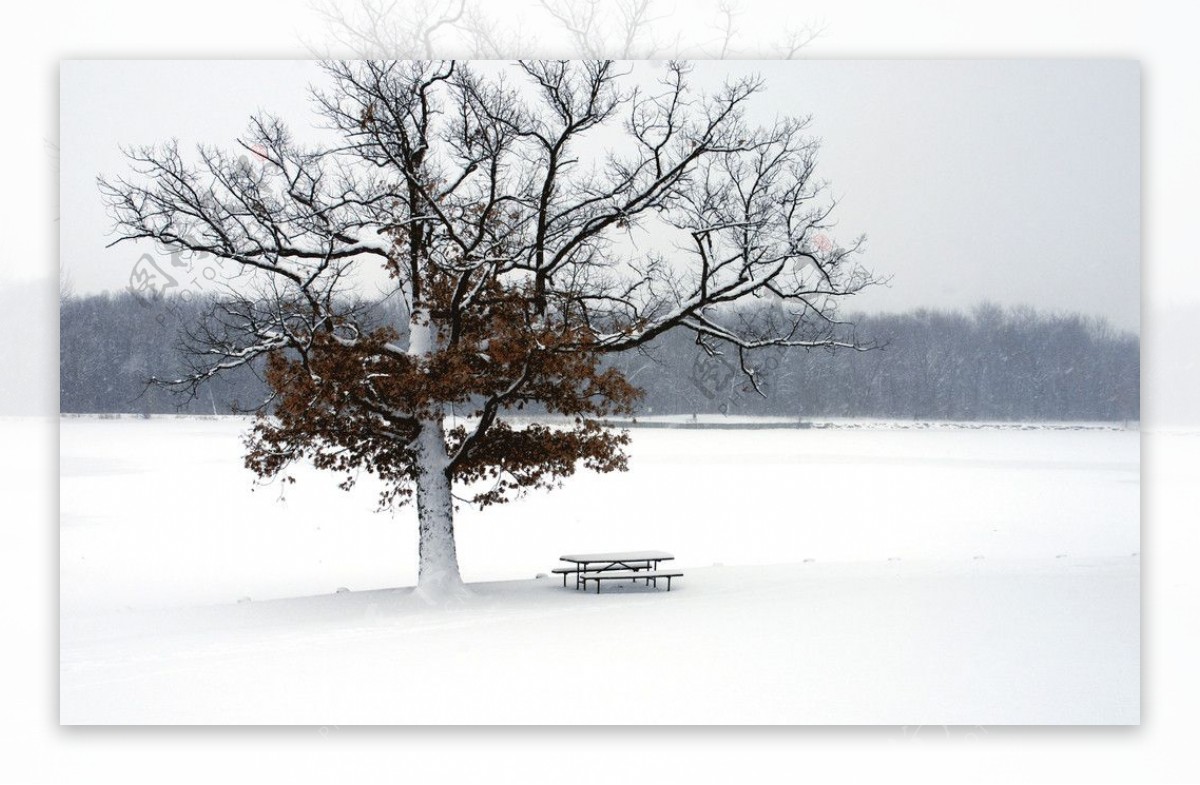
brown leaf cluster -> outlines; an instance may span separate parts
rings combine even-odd
[[[282,475],[293,462],[307,458],[315,467],[344,475],[343,487],[350,488],[361,471],[372,473],[384,481],[381,507],[409,500],[418,468],[413,443],[420,419],[441,418],[452,409],[469,422],[447,429],[448,470],[453,480],[473,485],[468,501],[484,506],[508,500],[529,489],[554,487],[580,465],[600,473],[626,469],[626,434],[601,427],[599,417],[630,412],[639,392],[615,369],[602,367],[599,353],[586,350],[583,333],[563,318],[548,318],[532,307],[533,296],[526,285],[504,286],[494,280],[477,298],[472,309],[456,312],[449,305],[454,296],[447,286],[434,286],[432,317],[438,329],[439,347],[425,358],[404,353],[395,329],[378,329],[351,342],[326,331],[314,334],[303,352],[276,351],[268,359],[265,378],[277,398],[273,413],[259,417],[247,441],[246,465],[262,478]],[[570,417],[569,426],[534,424],[516,428],[505,416],[531,409]]]

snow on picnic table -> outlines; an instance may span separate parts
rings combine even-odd
[[[1138,434],[1119,430],[832,429],[744,431],[632,430],[631,472],[600,477],[582,472],[561,490],[458,518],[460,561],[475,596],[453,606],[430,608],[409,595],[416,573],[414,514],[374,514],[375,487],[369,482],[347,495],[330,475],[302,476],[281,501],[278,485],[255,489],[240,462],[241,419],[155,418],[150,420],[63,418],[61,429],[61,705],[63,722],[373,723],[378,722],[776,722],[941,724],[1137,722],[1138,714]],[[686,575],[669,594],[632,586],[585,595],[532,576],[558,564],[559,554],[624,549],[668,549]],[[574,695],[601,692],[619,699],[582,714],[568,710]]]

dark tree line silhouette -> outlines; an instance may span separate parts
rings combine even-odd
[[[643,350],[610,359],[644,395],[636,406],[641,414],[726,414],[801,417],[877,417],[942,420],[1081,420],[1126,421],[1139,419],[1139,341],[1135,335],[1113,329],[1105,321],[1073,314],[1047,314],[1025,307],[1008,309],[984,303],[968,313],[933,310],[853,317],[857,337],[880,347],[872,351],[844,352],[777,347],[755,353],[750,360],[762,394],[749,383],[736,356],[710,355],[685,334],[661,336]],[[192,399],[146,383],[150,376],[168,377],[185,369],[178,336],[199,319],[207,303],[178,296],[150,298],[123,293],[64,298],[61,305],[60,407],[66,413],[227,413],[256,406],[270,394],[257,369],[250,366],[203,384]],[[381,323],[397,323],[396,305],[385,302],[371,305]]]
[[[749,388],[727,359],[689,351],[686,342],[674,338],[654,347],[652,356],[622,358],[627,376],[646,392],[640,406],[654,413],[706,413],[816,417],[876,417],[933,420],[1075,420],[1126,421],[1139,419],[1139,341],[1135,335],[1115,330],[1104,321],[1075,314],[1045,314],[1026,307],[1008,309],[985,303],[966,313],[923,309],[903,314],[861,315],[852,318],[858,338],[878,345],[878,350],[859,352],[775,350],[760,355],[755,362],[764,396]]]

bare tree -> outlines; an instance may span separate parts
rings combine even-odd
[[[361,469],[383,478],[385,505],[414,498],[419,513],[420,591],[430,594],[461,589],[453,532],[454,498],[488,506],[535,487],[553,487],[580,464],[601,472],[624,469],[627,435],[601,426],[606,415],[630,411],[638,390],[602,358],[637,348],[670,330],[689,330],[704,352],[727,353],[755,386],[755,351],[768,347],[856,347],[836,330],[836,302],[873,282],[854,257],[860,242],[840,246],[824,236],[833,206],[815,175],[817,143],[805,134],[806,118],[782,117],[762,128],[747,123],[745,109],[763,84],[757,77],[734,80],[707,95],[689,88],[689,66],[668,62],[651,90],[613,61],[533,61],[485,71],[457,62],[327,62],[328,88],[315,94],[318,110],[339,141],[319,149],[303,148],[275,117],[254,118],[241,155],[203,147],[188,161],[174,143],[127,151],[135,173],[99,182],[116,218],[117,241],[151,240],[182,252],[213,254],[248,271],[237,295],[222,298],[191,339],[192,372],[164,382],[188,389],[213,376],[264,358],[273,399],[247,438],[247,465],[263,477],[283,476],[298,459],[345,475],[347,488]],[[352,277],[371,268],[387,270],[391,296],[404,302],[407,324],[374,324],[353,296]],[[514,427],[505,415],[531,404],[569,418],[567,427]],[[621,140],[605,153],[590,138],[603,128]],[[450,407],[471,412],[469,424],[445,428]],[[656,238],[657,252],[630,240],[634,231]]]
[[[322,43],[309,45],[315,56],[366,59],[463,56],[479,59],[507,59],[515,56],[636,59],[693,58],[718,59],[764,57],[792,59],[824,32],[823,25],[799,22],[791,15],[781,22],[773,17],[767,33],[751,31],[749,38],[742,24],[745,13],[741,3],[729,0],[681,5],[652,0],[530,0],[514,13],[495,14],[483,0],[357,0],[352,3],[318,0],[313,5],[327,39]]]
[[[323,28],[329,40],[323,45],[324,49],[343,49],[365,59],[405,57],[433,58],[446,44],[446,36],[461,32],[486,31],[486,23],[476,24],[480,10],[466,0],[415,0],[404,4],[382,0],[361,0],[349,8],[344,2],[319,2],[314,4],[314,9],[324,22]],[[473,56],[485,56],[485,51],[472,51]]]

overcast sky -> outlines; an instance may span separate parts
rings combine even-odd
[[[728,76],[757,71],[769,87],[757,100],[756,117],[765,122],[776,114],[812,114],[811,132],[823,140],[818,172],[839,199],[837,237],[849,240],[864,232],[869,237],[863,261],[879,275],[892,276],[892,286],[858,295],[854,310],[897,311],[920,307],[968,308],[982,300],[1106,316],[1117,327],[1137,331],[1139,318],[1140,76],[1136,63],[1126,61],[816,61],[696,62],[696,84],[713,87]],[[128,245],[105,250],[110,223],[96,187],[95,176],[127,171],[118,146],[178,138],[186,147],[199,141],[230,146],[256,110],[271,111],[289,121],[300,138],[316,131],[306,88],[323,80],[314,64],[301,61],[67,61],[61,68],[61,251],[63,268],[77,293],[123,289],[144,249]]]

